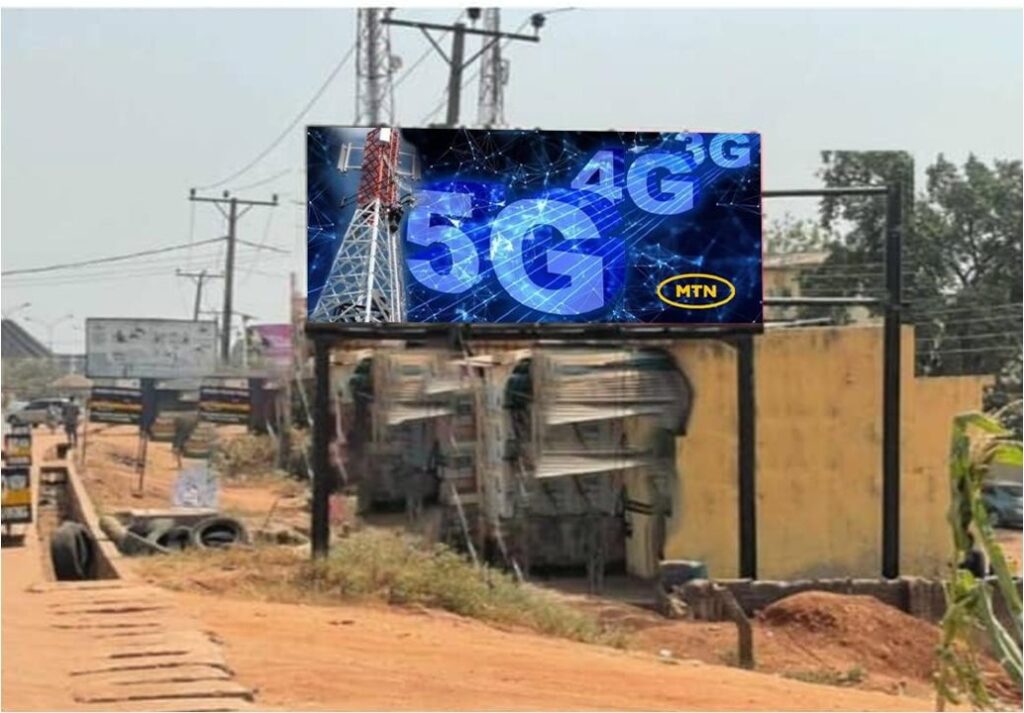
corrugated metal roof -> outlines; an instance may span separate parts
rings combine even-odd
[[[572,404],[550,406],[545,413],[545,423],[549,425],[555,425],[647,415],[660,415],[664,410],[664,406],[659,404],[644,405],[640,404],[628,405],[617,404],[608,406],[600,406]]]
[[[12,319],[2,319],[2,329],[0,329],[0,350],[3,358],[48,358],[52,356],[50,350]]]
[[[590,456],[555,454],[544,454],[536,464],[534,474],[536,478],[553,478],[587,474],[608,473],[646,466],[650,464],[650,459],[634,456]]]
[[[385,423],[390,426],[397,425],[411,421],[451,415],[451,408],[438,405],[397,405],[387,409],[384,415]]]

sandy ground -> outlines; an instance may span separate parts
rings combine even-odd
[[[2,548],[2,668],[2,710],[71,710],[77,707],[71,696],[69,673],[76,645],[75,634],[48,627],[45,611],[40,610],[38,597],[31,596],[25,589],[44,578],[41,547],[34,528],[30,526],[22,546]]]
[[[241,683],[258,689],[259,702],[275,707],[302,710],[545,710],[930,710],[931,700],[800,683],[779,677],[686,660],[664,664],[649,654],[621,651],[518,632],[505,631],[474,621],[434,611],[420,613],[363,606],[320,607],[232,600],[180,592],[174,596],[225,644],[226,654]]]
[[[107,512],[135,508],[165,508],[170,506],[172,489],[178,473],[177,463],[168,443],[149,443],[146,468],[142,484],[142,494],[138,493],[139,476],[135,473],[134,462],[138,441],[138,430],[133,427],[90,424],[86,450],[86,467],[82,473],[83,480],[98,508]],[[303,509],[305,488],[295,480],[267,476],[247,479],[234,479],[220,483],[220,508],[223,512],[244,518],[251,523],[262,524],[269,515],[272,521],[303,526],[308,525],[308,513]]]
[[[726,624],[669,622],[634,608],[626,616],[651,617],[636,624],[639,651],[621,651],[498,628],[440,612],[344,605],[325,607],[263,602],[191,593],[170,593],[171,599],[223,642],[227,659],[241,683],[258,690],[257,706],[288,709],[503,710],[643,709],[648,710],[930,710],[934,703],[926,688],[872,671],[864,686],[905,695],[802,683],[767,673],[752,673],[720,665],[735,647],[735,632]],[[76,647],[68,634],[47,630],[30,601],[17,594],[42,573],[39,549],[27,547],[3,552],[3,709],[74,709],[64,687],[60,655]],[[151,444],[144,496],[132,496],[136,480],[130,462],[136,442],[131,429],[113,428],[90,432],[87,485],[105,510],[167,506],[176,468],[166,444]],[[307,517],[288,482],[269,480],[222,486],[222,507],[249,518],[262,519],[273,509],[275,519],[299,523]],[[816,668],[815,662],[842,670],[857,658],[823,660],[797,642],[778,642],[760,629],[755,635],[759,666],[764,671]],[[652,652],[671,649],[674,660],[665,663]],[[1020,533],[1009,533],[1008,544],[1019,553]],[[613,607],[613,617],[622,617],[621,609]]]

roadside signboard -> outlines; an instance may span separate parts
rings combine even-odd
[[[278,371],[286,371],[291,367],[293,347],[293,329],[291,324],[272,324],[256,325],[249,327],[249,344],[259,364]]]
[[[32,517],[31,468],[26,465],[10,466],[3,466],[0,478],[2,485],[2,496],[0,496],[0,519],[3,525],[31,523]]]
[[[503,130],[422,128],[380,129],[313,126],[307,131],[308,307],[311,322],[336,322],[366,299],[366,279],[374,292],[365,314],[394,322],[503,324],[584,323],[759,327],[763,322],[760,134],[753,133]],[[360,246],[373,244],[376,249],[380,267],[367,279]],[[386,215],[368,218],[374,199],[386,203]],[[388,233],[383,240],[366,238],[366,224]]]
[[[32,462],[32,441],[31,426],[24,424],[11,426],[9,430],[4,437],[4,451],[7,464],[13,466],[29,466]]]
[[[143,390],[138,380],[125,380],[121,380],[116,386],[93,386],[89,403],[89,421],[99,423],[140,425],[142,421],[144,408],[143,397]]]
[[[161,319],[92,319],[86,319],[86,375],[91,378],[148,378],[161,379],[199,377],[212,373],[217,366],[216,322]]]
[[[249,379],[226,379],[216,382],[205,383],[200,387],[199,404],[199,421],[221,424],[239,424],[246,425],[250,424],[251,408],[251,395]]]
[[[174,483],[171,495],[171,502],[174,507],[197,508],[218,508],[218,501],[219,487],[217,478],[207,462],[201,462],[181,470]]]

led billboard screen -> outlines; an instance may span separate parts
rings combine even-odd
[[[629,323],[756,325],[762,322],[760,137],[757,133],[603,132],[519,130],[308,128],[308,315],[312,322],[367,321],[419,323]]]

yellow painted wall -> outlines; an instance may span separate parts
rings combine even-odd
[[[738,537],[736,515],[738,498],[737,479],[737,458],[736,357],[734,348],[716,341],[700,340],[677,345],[672,351],[677,363],[693,384],[694,404],[686,436],[677,439],[677,486],[673,499],[673,513],[667,525],[665,552],[667,558],[686,558],[705,561],[712,577],[734,576],[738,567]]]
[[[876,326],[777,330],[756,338],[758,573],[761,578],[879,576],[881,555],[882,330]],[[731,348],[710,342],[688,342],[672,347],[673,355],[694,385],[695,397],[690,432],[677,441],[678,489],[666,544],[666,557],[706,561],[712,577],[738,576],[738,562],[735,355]],[[908,326],[903,333],[903,392],[901,566],[904,574],[932,575],[941,570],[948,553],[944,516],[948,502],[945,465],[950,421],[956,412],[979,407],[986,378],[977,377],[913,378],[913,330]]]

